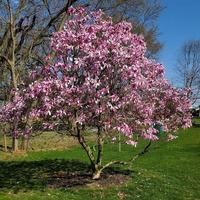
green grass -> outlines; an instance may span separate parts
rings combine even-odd
[[[48,180],[56,173],[62,171],[67,171],[70,173],[79,171],[84,173],[88,168],[88,162],[85,154],[80,147],[74,147],[68,150],[53,151],[31,152],[26,155],[17,155],[13,156],[5,153],[0,153],[0,200],[75,200],[90,199],[94,200],[103,199],[108,200],[123,199],[132,200],[136,199],[145,200],[200,200],[200,128],[192,128],[185,131],[180,131],[179,138],[171,142],[166,143],[162,141],[151,145],[150,152],[141,157],[128,169],[131,170],[132,180],[124,185],[103,189],[89,189],[84,186],[78,187],[55,189],[50,189],[46,187]],[[128,146],[122,146],[122,152],[119,154],[117,145],[106,145],[104,149],[105,153],[104,162],[113,159],[119,159],[128,160],[133,153],[139,152],[144,145],[144,141],[135,149]],[[126,171],[128,167],[120,169]]]

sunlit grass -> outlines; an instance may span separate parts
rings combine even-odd
[[[88,161],[86,155],[78,145],[68,150],[53,151],[31,152],[26,155],[7,156],[5,160],[5,154],[0,153],[0,200],[33,200],[62,200],[103,199],[111,200],[123,198],[123,199],[158,200],[173,200],[177,199],[184,200],[200,200],[200,128],[192,128],[188,130],[181,130],[178,139],[167,143],[163,141],[152,145],[149,152],[140,158],[129,168],[133,177],[131,181],[124,185],[103,189],[89,189],[83,186],[76,188],[48,189],[46,186],[46,181],[51,173],[67,170],[72,172],[78,170],[83,172],[88,169]],[[140,151],[144,145],[142,142],[136,149],[122,144],[122,152],[118,152],[118,145],[106,144],[105,149],[104,162],[114,159],[119,159],[126,160],[130,159],[132,155]],[[121,170],[128,169],[122,167]]]

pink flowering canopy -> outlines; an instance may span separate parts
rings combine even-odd
[[[191,117],[190,110],[191,104],[188,98],[188,91],[183,89],[176,89],[172,87],[164,77],[164,69],[162,65],[145,57],[146,45],[142,37],[132,33],[132,25],[124,21],[116,24],[112,22],[111,18],[101,11],[91,12],[87,12],[84,8],[80,7],[76,9],[72,8],[69,10],[70,16],[62,31],[54,33],[51,44],[51,48],[56,54],[55,59],[50,56],[46,59],[47,65],[40,70],[33,72],[30,77],[33,81],[29,86],[16,91],[12,101],[2,108],[0,118],[1,121],[13,123],[12,129],[12,133],[17,136],[24,126],[25,135],[31,132],[31,125],[26,126],[28,119],[32,122],[43,120],[45,128],[52,129],[56,129],[59,123],[63,122],[73,129],[74,126],[83,127],[81,126],[100,128],[105,134],[114,129],[124,135],[128,144],[135,146],[137,143],[136,139],[138,136],[148,140],[159,140],[158,131],[155,127],[155,124],[162,124],[169,140],[175,138],[175,132],[180,128],[186,128],[191,126]]]

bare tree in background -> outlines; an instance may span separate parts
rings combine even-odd
[[[3,72],[7,70],[10,76],[10,82],[11,88],[16,88],[22,77],[21,75],[27,73],[31,63],[36,65],[39,64],[43,64],[43,59],[45,55],[49,53],[49,39],[52,33],[59,30],[62,26],[66,19],[67,14],[66,12],[68,7],[77,0],[66,1],[44,0],[21,0],[17,1],[11,0],[0,0],[0,24],[1,28],[0,35],[0,55],[1,71]]]
[[[182,85],[183,86],[187,88],[191,88],[191,97],[193,104],[197,103],[200,98],[200,40],[192,40],[194,41],[189,41],[184,44],[181,49],[180,55],[179,55],[177,67],[178,75],[181,81]]]
[[[0,0],[0,25],[1,29],[0,34],[0,69],[1,75],[0,86],[5,95],[0,95],[2,99],[3,98],[7,99],[12,98],[9,94],[10,89],[17,89],[18,84],[25,80],[29,71],[34,67],[44,64],[43,59],[45,55],[49,54],[49,39],[52,33],[61,29],[65,22],[67,17],[67,10],[69,6],[76,2],[76,0],[61,1],[52,0],[46,1],[48,0]],[[13,137],[12,144],[13,151],[18,151],[18,141],[16,137]],[[7,87],[7,91],[3,90]]]
[[[122,20],[124,20],[128,21],[132,23],[134,28],[132,32],[143,35],[146,43],[147,43],[147,56],[153,58],[155,58],[157,54],[162,47],[162,45],[157,39],[158,33],[158,29],[156,25],[156,22],[161,12],[164,8],[161,4],[159,0],[94,0],[90,1],[91,0],[87,1],[90,3],[91,1],[92,8],[95,9],[100,8],[111,16],[112,16],[114,20],[116,23]]]

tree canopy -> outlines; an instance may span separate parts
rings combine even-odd
[[[30,76],[32,83],[27,86],[22,84],[20,88],[13,91],[13,96],[12,101],[3,107],[0,112],[0,121],[11,123],[11,134],[16,138],[22,134],[27,135],[31,134],[32,123],[42,121],[44,129],[51,130],[59,130],[60,124],[65,124],[67,134],[76,138],[85,150],[91,163],[92,169],[94,174],[94,178],[98,178],[102,170],[116,161],[102,166],[103,144],[104,138],[109,136],[112,131],[116,131],[123,135],[127,144],[136,146],[138,142],[138,138],[155,141],[159,139],[158,131],[155,126],[157,124],[162,124],[165,132],[170,140],[176,137],[176,132],[178,128],[186,128],[191,125],[190,102],[188,98],[188,90],[173,88],[164,77],[164,69],[162,65],[146,57],[146,45],[142,37],[132,33],[132,24],[125,21],[114,23],[111,17],[100,11],[89,12],[85,8],[81,7],[76,8],[70,7],[69,12],[70,16],[62,31],[54,33],[51,42],[51,47],[55,53],[55,56],[50,55],[45,58],[46,65],[39,70],[33,71]],[[83,127],[90,127],[96,129],[98,152],[96,157],[82,134]]]

